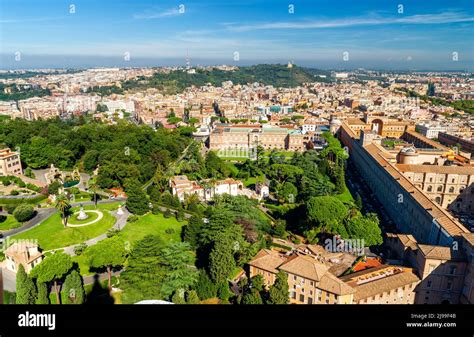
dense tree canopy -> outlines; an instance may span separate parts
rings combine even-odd
[[[16,304],[34,304],[36,300],[37,291],[35,285],[33,281],[26,273],[24,268],[22,264],[20,264],[16,275]]]
[[[37,283],[48,282],[53,282],[56,295],[57,303],[60,303],[59,288],[57,281],[67,274],[73,266],[70,256],[64,253],[58,252],[52,255],[47,257],[30,272],[30,276],[37,279]]]
[[[21,158],[24,166],[35,168],[45,168],[52,164],[62,169],[77,167],[81,167],[88,171],[93,171],[99,164],[100,168],[97,182],[100,187],[105,188],[123,185],[126,178],[137,178],[141,183],[149,180],[154,174],[158,166],[166,167],[172,160],[177,158],[184,149],[190,143],[190,138],[182,135],[178,132],[165,129],[154,130],[147,126],[138,126],[121,120],[115,125],[108,125],[97,122],[89,122],[85,124],[81,119],[75,119],[68,121],[63,121],[59,119],[28,121],[21,119],[3,121],[0,125],[0,142],[11,148],[19,147],[22,153]]]
[[[125,248],[125,244],[120,237],[114,235],[113,237],[105,239],[91,246],[86,249],[85,253],[88,258],[89,264],[92,268],[106,268],[108,275],[108,286],[111,290],[111,274],[113,268],[122,266],[124,263],[126,258],[127,252]]]

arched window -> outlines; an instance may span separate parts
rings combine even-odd
[[[443,188],[442,186],[438,186],[437,191],[440,192],[444,189]]]
[[[449,189],[449,193],[454,193],[454,187],[450,187]]]
[[[439,204],[441,204],[441,197],[437,196],[439,197],[436,197],[435,201]]]
[[[430,192],[432,191],[432,186],[428,186],[427,191]]]

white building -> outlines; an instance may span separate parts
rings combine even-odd
[[[20,241],[14,243],[6,249],[4,253],[6,262],[6,268],[16,273],[18,270],[20,264],[22,264],[26,272],[28,273],[37,265],[44,259],[43,254],[39,250],[37,244],[27,241]]]
[[[172,177],[169,182],[173,196],[177,196],[182,203],[187,196],[195,194],[202,200],[207,201],[211,200],[216,195],[228,194],[232,196],[238,196],[243,189],[243,182],[229,178],[212,183],[208,182],[200,184],[190,180],[184,175]]]
[[[417,124],[416,126],[416,130],[421,134],[430,139],[434,139],[439,137],[438,136],[439,132],[446,132],[447,128],[444,126],[437,125],[423,124]]]

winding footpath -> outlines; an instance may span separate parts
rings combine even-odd
[[[118,216],[117,211],[109,212],[117,219],[112,229],[116,229],[121,230],[127,224],[127,219],[130,215],[129,211],[125,208],[123,208],[123,214]],[[84,242],[88,246],[93,245],[102,240],[106,239],[107,237],[106,233],[105,233]],[[59,250],[63,250],[67,254],[73,256],[75,255],[74,251],[74,247],[78,246],[79,244],[69,246],[60,248],[52,249],[54,250],[44,251],[47,252]]]
[[[48,208],[43,208],[37,209],[37,215],[32,219],[27,222],[22,226],[2,233],[4,237],[11,236],[25,231],[35,227],[39,225],[46,219],[58,211],[53,207]],[[122,198],[113,199],[103,200],[98,201],[98,204],[102,204],[113,203],[119,201],[124,201],[127,199]],[[82,205],[92,205],[95,203],[92,201],[88,201],[86,202],[80,202],[72,203],[71,206],[74,207]]]

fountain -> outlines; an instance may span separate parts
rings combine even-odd
[[[78,215],[77,218],[79,220],[84,220],[88,218],[89,217],[84,211],[82,204],[80,206],[80,210]]]
[[[117,215],[123,215],[124,214],[122,208],[122,206],[120,205],[118,206]]]

